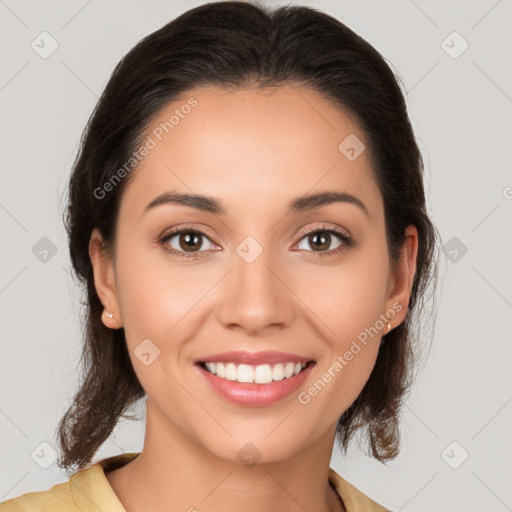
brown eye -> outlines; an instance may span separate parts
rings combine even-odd
[[[309,252],[318,253],[319,256],[328,255],[332,255],[341,252],[351,245],[351,239],[344,233],[335,229],[317,229],[306,234],[299,243],[299,249],[303,250],[305,249]],[[305,248],[304,245],[308,245],[309,249]],[[338,239],[338,243],[336,245],[336,239]]]
[[[327,233],[322,232],[318,232],[313,234],[308,235],[307,239],[310,247],[320,250],[328,250],[331,243],[331,235]]]
[[[201,234],[197,234],[194,232],[188,232],[186,233],[182,233],[178,235],[179,247],[185,251],[190,252],[201,248],[202,245]]]
[[[198,230],[194,229],[185,228],[180,230],[176,230],[163,236],[160,240],[161,244],[165,246],[166,249],[175,254],[182,256],[193,256],[200,252],[204,252],[204,250],[200,250],[204,245],[206,239],[211,245],[210,249],[215,247],[206,234]]]

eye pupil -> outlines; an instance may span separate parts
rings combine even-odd
[[[312,247],[314,246],[317,248],[321,249],[325,249],[329,247],[330,243],[330,235],[328,234],[323,235],[318,233],[313,234],[309,236],[309,241]],[[319,244],[316,242],[320,241],[320,243]]]
[[[197,249],[201,247],[201,243],[200,242],[198,243],[200,237],[196,234],[190,233],[185,233],[187,234],[182,234],[180,237],[180,247],[186,251],[190,252],[190,249]],[[182,243],[184,239],[185,241],[186,242]]]

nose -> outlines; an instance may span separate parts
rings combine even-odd
[[[251,262],[238,254],[234,254],[233,261],[233,268],[222,282],[221,296],[218,311],[219,319],[226,328],[239,328],[248,334],[255,335],[269,329],[281,329],[287,326],[292,322],[294,311],[293,300],[294,296],[286,284],[286,279],[282,270],[268,250],[264,250],[255,260]]]

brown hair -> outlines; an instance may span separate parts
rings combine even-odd
[[[358,397],[339,419],[336,437],[344,450],[355,431],[362,429],[368,436],[369,453],[382,462],[395,457],[399,449],[399,414],[404,395],[410,384],[414,365],[412,323],[427,296],[429,285],[435,285],[437,234],[427,214],[423,184],[423,164],[397,80],[381,55],[367,42],[336,19],[314,9],[301,6],[286,6],[270,9],[254,3],[222,1],[193,8],[140,41],[117,65],[85,129],[69,183],[69,199],[65,220],[73,269],[80,283],[86,286],[81,385],[69,409],[59,423],[58,432],[61,454],[58,465],[66,469],[86,467],[122,417],[127,418],[126,410],[145,394],[131,364],[123,329],[111,330],[100,321],[103,308],[96,292],[88,246],[93,227],[99,229],[108,247],[112,247],[116,232],[116,224],[122,193],[133,172],[107,194],[99,194],[100,187],[114,176],[138,146],[151,119],[167,104],[189,89],[209,84],[227,87],[274,86],[289,83],[301,84],[318,91],[356,117],[366,134],[376,179],[384,200],[387,241],[392,263],[396,264],[403,246],[405,227],[413,223],[419,234],[417,265],[407,315],[403,323],[384,336],[373,372]]]

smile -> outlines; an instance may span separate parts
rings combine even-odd
[[[308,377],[316,362],[311,360],[265,363],[261,364],[261,358],[258,365],[252,364],[217,361],[197,361],[195,365],[209,388],[218,396],[232,404],[243,406],[259,407],[268,406],[279,402],[295,393]]]
[[[272,382],[290,378],[299,374],[309,363],[297,363],[291,362],[272,364],[263,364],[255,366],[246,364],[237,364],[230,362],[200,362],[201,366],[214,375],[220,378],[241,383],[267,384]]]

